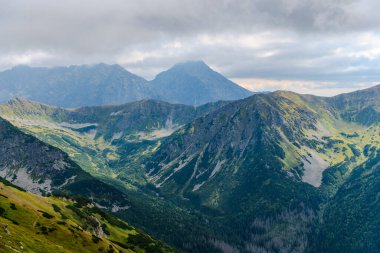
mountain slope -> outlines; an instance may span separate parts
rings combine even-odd
[[[255,95],[247,99],[232,103],[187,125],[165,140],[156,152],[148,160],[153,162],[146,165],[149,175],[160,189],[164,189],[166,184],[171,185],[175,184],[175,174],[180,173],[187,168],[186,165],[193,163],[189,169],[194,172],[189,174],[187,184],[176,184],[180,187],[187,186],[181,189],[190,192],[202,192],[202,188],[213,181],[225,178],[228,174],[237,175],[248,172],[239,168],[265,162],[260,166],[272,167],[278,171],[286,165],[284,160],[289,156],[293,157],[297,156],[295,150],[291,153],[285,153],[284,148],[293,147],[293,143],[302,143],[306,137],[306,132],[312,132],[317,130],[317,114],[308,108],[302,108],[291,100],[279,94]],[[236,180],[241,183],[241,178]],[[231,190],[225,190],[226,194]],[[160,161],[156,165],[155,161]]]
[[[227,79],[207,66],[204,62],[200,61],[201,62],[191,62],[179,63],[170,69],[159,74],[152,82],[154,88],[159,99],[173,103],[179,103],[193,105],[199,105],[214,101],[223,100],[236,100],[250,96],[252,93]]]
[[[82,201],[78,201],[53,197],[42,197],[31,193],[18,190],[5,182],[0,182],[0,234],[1,238],[0,243],[0,252],[50,252],[175,252],[162,243],[155,240],[124,222],[114,217],[103,212],[92,205]]]
[[[316,252],[345,252],[349,253],[360,252],[377,252],[380,245],[379,231],[380,233],[380,202],[379,198],[380,186],[380,150],[378,149],[371,152],[369,160],[354,169],[351,175],[347,179],[327,205],[324,214],[323,224],[321,224],[319,236],[317,238],[314,248]]]
[[[44,143],[33,137],[22,132],[5,120],[0,118],[0,176],[8,180],[14,184],[32,192],[44,195],[51,194],[66,194],[91,198],[96,204],[105,208],[112,209],[116,211],[124,208],[128,208],[128,203],[127,196],[116,189],[96,179],[89,174],[85,172],[75,163],[69,158],[67,154],[58,149]]]

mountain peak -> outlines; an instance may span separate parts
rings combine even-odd
[[[210,72],[210,73],[214,72],[204,61],[198,60],[200,61],[191,61],[181,62],[176,64],[170,69],[167,71],[174,71],[172,70],[178,71],[182,71],[193,74],[204,73]]]

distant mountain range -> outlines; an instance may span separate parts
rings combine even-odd
[[[119,65],[108,65],[104,64],[46,68],[34,68],[26,66],[18,66],[0,73],[0,102],[5,102],[14,97],[22,97],[48,104],[70,108],[99,105],[115,105],[145,99],[157,99],[168,102],[197,106],[203,104],[220,100],[234,100],[244,98],[253,94],[209,68],[203,61],[181,63],[176,65],[170,69],[160,74],[152,81],[148,81],[127,71]]]

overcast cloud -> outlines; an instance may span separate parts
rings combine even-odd
[[[89,64],[101,62],[121,64],[129,70],[150,80],[159,72],[180,61],[201,59],[226,76],[253,90],[265,90],[288,89],[300,92],[328,95],[370,86],[380,81],[380,18],[377,13],[380,8],[380,1],[372,0],[193,0],[109,0],[105,1],[91,0],[67,0],[63,1],[43,0],[0,0],[0,69],[6,69],[19,64],[26,64],[34,66],[51,66],[77,64]]]

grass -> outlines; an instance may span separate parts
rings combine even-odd
[[[24,252],[110,252],[110,248],[117,252],[145,252],[146,245],[142,244],[133,244],[134,240],[130,239],[131,235],[135,236],[140,235],[146,238],[150,238],[148,244],[153,246],[157,252],[173,252],[170,248],[155,240],[142,232],[137,230],[126,223],[109,215],[104,218],[101,211],[93,207],[81,206],[75,212],[69,207],[77,204],[72,200],[62,199],[55,197],[44,197],[27,192],[20,191],[12,187],[0,183],[0,206],[2,210],[0,218],[0,235],[4,243],[0,243],[0,251],[12,251],[12,249]],[[107,235],[96,233],[99,226],[106,228]],[[121,245],[128,245],[127,249]],[[6,232],[5,225],[10,233]],[[66,219],[62,220],[63,215]]]

